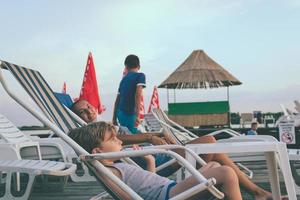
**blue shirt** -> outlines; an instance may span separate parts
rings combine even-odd
[[[136,87],[140,85],[144,87],[146,86],[145,74],[144,73],[132,72],[127,72],[129,73],[125,76],[124,76],[120,83],[118,91],[118,93],[120,96],[120,101],[118,106],[118,110],[119,109],[129,115],[134,114],[135,114],[135,103]]]
[[[258,135],[257,132],[251,129],[251,131],[250,129],[247,133],[247,135]]]

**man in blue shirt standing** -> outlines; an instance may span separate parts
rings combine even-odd
[[[123,78],[120,83],[117,97],[115,103],[113,117],[113,122],[116,126],[118,118],[119,124],[128,128],[133,134],[137,134],[137,127],[140,123],[139,112],[141,104],[143,88],[147,86],[146,85],[145,74],[138,72],[140,68],[140,63],[139,58],[135,55],[128,55],[125,60],[124,64],[128,72]]]

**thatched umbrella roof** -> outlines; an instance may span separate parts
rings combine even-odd
[[[189,88],[208,88],[226,87],[234,85],[238,85],[242,84],[242,83],[221,66],[213,60],[202,50],[194,50],[188,58],[162,83],[157,87],[162,88],[182,89]]]

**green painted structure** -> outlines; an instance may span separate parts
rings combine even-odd
[[[198,102],[178,103],[169,103],[168,106],[168,114],[171,115],[182,115],[201,114],[218,114],[225,113],[229,112],[229,102],[227,101],[212,101],[208,102]]]

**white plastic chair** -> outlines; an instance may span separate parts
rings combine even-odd
[[[152,113],[146,113],[148,114],[144,114],[144,118],[142,122],[143,123],[145,128],[147,131],[148,132],[160,132],[162,131],[162,127],[161,125],[156,119]]]
[[[35,177],[39,175],[65,176],[67,176],[71,174],[75,171],[76,167],[74,164],[59,162],[52,161],[32,160],[0,160],[0,175],[6,174],[5,183],[5,189],[4,196],[0,197],[1,199],[10,200],[12,199],[17,200],[24,200],[28,198],[32,189],[32,186],[34,182]],[[13,196],[11,189],[12,178],[14,173],[23,173],[28,174],[29,178],[27,184],[26,189],[22,196]]]
[[[31,150],[30,154],[35,157],[35,159],[41,160],[41,153],[40,148],[38,142],[35,142],[30,138],[21,132],[15,125],[10,122],[7,118],[0,114],[0,138],[2,139],[2,143],[0,145],[9,147],[15,149],[16,155],[13,156],[21,160],[23,156],[27,157],[25,156],[27,155],[21,155],[21,151],[22,153],[23,149],[27,149],[27,153],[29,148]],[[12,155],[8,155],[2,154],[0,157],[4,156],[8,157]]]
[[[1,154],[0,158],[8,157],[12,156],[18,159],[36,159],[40,160],[44,159],[49,160],[61,160],[66,162],[67,160],[61,145],[57,142],[47,143],[45,142],[41,144],[40,140],[38,141],[34,141],[39,137],[30,137],[26,135],[15,126],[12,122],[7,119],[4,115],[0,114],[0,138],[2,139],[0,145],[2,147],[9,147],[15,149],[15,155],[9,155]],[[56,151],[51,149],[55,147]]]
[[[299,114],[300,112],[300,104],[298,100],[296,100],[294,101],[295,105],[295,109]]]

